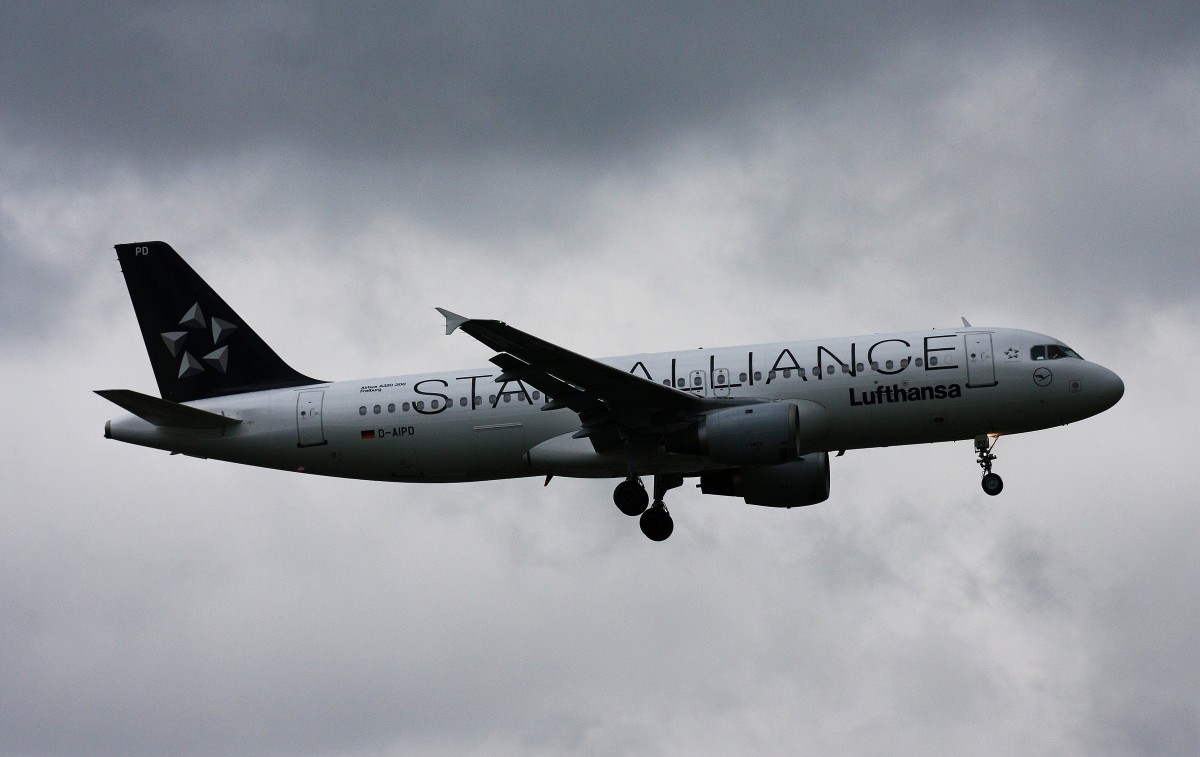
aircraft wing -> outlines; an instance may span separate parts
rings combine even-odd
[[[580,416],[581,428],[574,437],[590,437],[597,450],[614,448],[631,434],[657,435],[683,429],[693,415],[711,408],[747,404],[748,400],[701,397],[618,369],[548,342],[495,320],[467,318],[437,307],[446,320],[447,335],[460,329],[499,353],[490,360],[502,370],[497,382],[520,381],[540,390],[551,399],[542,410],[569,408]]]

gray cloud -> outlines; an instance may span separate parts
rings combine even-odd
[[[1053,48],[1105,74],[1134,58],[1142,71],[1186,59],[1197,14],[1190,4],[1113,7],[1103,15],[1017,8],[961,9],[952,14],[935,5],[907,10],[780,5],[734,12],[722,3],[692,7],[686,12],[652,5],[462,4],[357,5],[196,3],[166,7],[127,3],[75,7],[68,13],[27,6],[10,6],[3,39],[5,123],[21,139],[114,153],[138,162],[167,156],[199,157],[214,149],[235,150],[280,141],[313,150],[399,158],[416,151],[474,156],[501,148],[568,161],[599,150],[608,157],[686,132],[753,118],[754,109],[777,101],[819,109],[882,83],[900,100],[924,100],[954,76],[954,67],[973,56],[988,56],[1025,39]]]
[[[715,3],[681,12],[652,5],[125,4],[4,6],[0,17],[0,370],[9,400],[0,458],[0,754],[894,753],[1193,753],[1200,741],[1194,677],[1197,557],[1185,538],[1199,527],[1189,475],[1196,345],[1197,9],[1189,3],[1066,11],[1015,5],[979,8],[766,7],[736,14]],[[608,482],[565,480],[420,487],[313,479],[152,453],[100,439],[110,408],[90,390],[115,385],[153,392],[153,382],[110,245],[145,238],[168,239],[287,360],[309,374],[344,378],[484,363],[488,352],[467,338],[442,336],[435,304],[499,318],[591,355],[953,324],[959,316],[1052,332],[1123,375],[1129,392],[1117,408],[1081,425],[1003,440],[998,464],[1008,484],[1000,500],[983,502],[969,445],[855,451],[835,461],[833,500],[816,508],[779,512],[673,491],[676,536],[652,546],[609,503]]]

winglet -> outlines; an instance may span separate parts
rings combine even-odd
[[[963,326],[969,328],[973,328],[973,327],[964,316],[960,316]]]
[[[446,335],[450,335],[456,330],[470,319],[457,314],[437,306],[436,310],[446,318]]]

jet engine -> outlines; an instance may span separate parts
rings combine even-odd
[[[719,464],[755,466],[783,463],[797,460],[805,446],[822,438],[828,433],[830,424],[827,412],[817,403],[805,400],[798,402],[776,402],[745,405],[709,411],[700,416],[695,425],[663,440],[667,451],[704,456]]]
[[[703,493],[708,494],[743,497],[746,503],[761,506],[790,508],[811,505],[825,501],[830,495],[829,457],[826,452],[805,454],[801,459],[776,465],[725,470],[702,474],[700,488]]]

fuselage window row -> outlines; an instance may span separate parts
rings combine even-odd
[[[510,403],[514,396],[520,401],[542,401],[542,396],[539,391],[535,391],[530,394],[523,392],[509,392],[499,395],[489,395],[488,402],[493,408],[500,402]],[[401,412],[420,411],[425,407],[424,401],[411,402],[403,402],[400,407]],[[383,414],[383,408],[380,404],[369,407],[364,405],[359,407],[359,416],[366,416],[370,412],[376,414]],[[430,408],[435,411],[441,407],[441,400],[430,400]],[[474,399],[474,407],[484,406],[483,397],[476,395]],[[460,397],[458,403],[460,407],[468,407],[469,403],[468,397]],[[397,405],[389,402],[386,413],[393,414],[397,411]],[[454,404],[453,400],[447,399],[445,403],[445,409],[453,408]]]
[[[925,361],[921,358],[906,357],[898,362],[890,359],[881,364],[875,360],[870,363],[870,369],[877,372],[894,372],[907,369],[910,365],[919,369],[925,367]],[[772,370],[767,373],[767,381],[773,381],[792,378],[793,371],[798,378],[806,378],[810,375],[818,379],[821,374],[821,366],[814,366],[810,373],[804,368],[791,368]],[[840,372],[846,376],[867,371],[865,363],[860,362],[853,365],[847,364],[829,365],[825,367],[825,375],[834,376],[840,367]],[[671,379],[664,379],[660,382],[665,386],[674,386],[680,389],[688,389],[688,381],[683,378],[676,378],[673,384]],[[723,387],[730,386],[724,374],[717,374],[713,379],[714,386]],[[697,376],[692,379],[692,388],[703,388],[703,377]],[[744,371],[738,374],[739,383],[746,383],[750,376]],[[930,356],[928,362],[929,367],[936,367],[939,359],[935,356]],[[762,381],[763,375],[761,371],[753,371],[754,382]],[[497,399],[493,396],[488,399],[494,404]],[[1059,354],[1054,357],[1065,357],[1065,354]],[[1045,359],[1040,356],[1033,359]],[[533,398],[537,398],[536,391]]]

